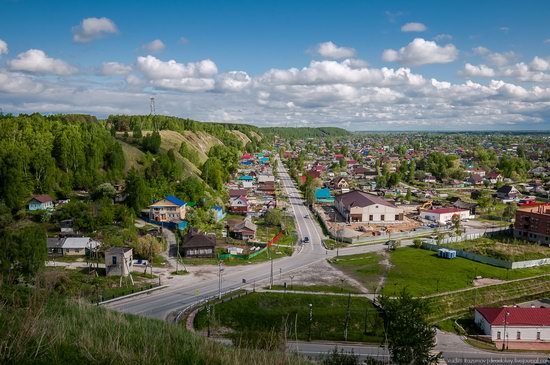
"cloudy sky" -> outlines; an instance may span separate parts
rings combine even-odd
[[[550,2],[546,1],[351,1],[264,1],[250,0],[228,1],[60,1],[0,0],[0,107],[6,113],[90,113],[102,117],[113,113],[144,114],[149,113],[149,97],[155,97],[157,113],[210,121],[250,123],[263,126],[338,126],[353,130],[550,130]]]

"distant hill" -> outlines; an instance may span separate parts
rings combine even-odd
[[[267,137],[272,137],[277,136],[284,139],[299,139],[312,138],[335,137],[349,136],[351,133],[344,129],[335,127],[321,127],[317,128],[305,127],[294,128],[288,127],[267,127],[265,128],[261,128],[262,133]]]

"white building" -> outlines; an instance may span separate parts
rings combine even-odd
[[[458,215],[461,220],[473,218],[470,213],[470,210],[466,209],[452,208],[435,208],[437,209],[423,210],[420,213],[420,218],[426,219],[435,222],[443,224],[451,222],[454,215]]]
[[[490,336],[492,340],[498,348],[506,347],[512,349],[527,349],[550,350],[550,308],[523,308],[517,307],[487,308],[483,307],[481,308],[475,308],[474,319],[475,323],[481,328],[485,335]]]
[[[133,252],[132,248],[124,247],[110,247],[105,252],[105,260],[106,276],[128,276],[132,270],[133,264]]]
[[[403,222],[403,210],[379,196],[356,190],[336,196],[335,201],[335,207],[348,222],[373,223],[399,223]]]

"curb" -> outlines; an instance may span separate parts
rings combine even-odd
[[[97,303],[97,305],[102,305],[111,303],[129,298],[144,294],[147,294],[151,292],[169,287],[169,285],[162,285],[160,286],[145,290],[123,296],[118,297],[108,300]]]

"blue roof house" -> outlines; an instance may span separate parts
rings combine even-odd
[[[333,204],[335,200],[330,191],[330,189],[326,188],[317,188],[315,192],[315,199],[317,203],[322,204]]]
[[[238,180],[243,181],[252,181],[255,179],[251,176],[247,175],[242,175],[244,176],[240,176]]]
[[[226,214],[221,206],[215,206],[211,208],[214,213],[214,217],[216,221],[217,222],[221,221],[225,216]]]

